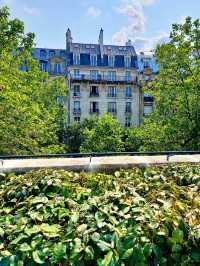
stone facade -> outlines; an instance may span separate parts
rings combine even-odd
[[[128,127],[131,125],[138,125],[142,122],[144,98],[140,84],[141,77],[144,78],[143,74],[146,67],[141,55],[137,56],[136,51],[129,40],[124,46],[104,45],[103,38],[103,30],[101,29],[99,36],[98,44],[73,43],[70,28],[66,33],[66,49],[53,49],[35,48],[33,51],[33,57],[39,60],[41,70],[49,72],[50,76],[55,76],[64,75],[66,78],[66,83],[69,91],[68,96],[68,123],[79,122],[93,115],[100,116],[108,112],[118,119],[123,126]]]

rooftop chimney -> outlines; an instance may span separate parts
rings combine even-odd
[[[69,50],[70,50],[70,49],[72,42],[71,29],[70,31],[69,27],[66,33],[66,49]]]
[[[126,46],[132,46],[132,44],[131,40],[129,40],[126,42]]]
[[[103,46],[103,29],[101,28],[99,36],[99,38],[98,42],[100,46]]]

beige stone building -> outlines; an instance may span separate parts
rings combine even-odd
[[[69,123],[78,122],[82,121],[86,118],[93,116],[101,116],[106,113],[109,113],[118,119],[121,124],[126,127],[133,125],[140,125],[143,112],[143,98],[142,91],[139,85],[139,79],[138,57],[130,40],[123,46],[109,45],[105,45],[103,39],[103,30],[100,31],[98,43],[96,44],[73,43],[70,29],[67,30],[66,37],[66,49],[58,49],[36,48],[33,51],[33,57],[39,61],[41,70],[48,72],[51,77],[62,75],[66,77],[66,83],[69,92],[67,102],[68,114],[67,118]]]
[[[118,119],[123,126],[128,127],[133,124],[138,125],[140,124],[141,104],[141,97],[140,88],[138,84],[137,57],[133,46],[130,41],[124,46],[103,45],[103,30],[100,31],[99,40],[98,44],[86,44],[74,43],[72,42],[71,31],[68,29],[66,36],[67,65],[67,84],[69,88],[68,107],[68,123],[79,122],[91,116],[101,116],[106,113],[109,113]]]

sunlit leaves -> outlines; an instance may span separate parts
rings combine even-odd
[[[198,176],[200,175],[200,167],[196,165],[170,165],[172,166],[154,167],[118,171],[114,174],[105,174],[95,173],[91,174],[67,172],[63,170],[58,171],[49,169],[17,176],[13,174],[0,178],[0,265],[12,265],[16,266],[27,265],[83,265],[87,266],[94,265],[108,266],[145,265],[198,265],[200,261],[199,256],[200,227],[199,217],[200,213],[199,209],[200,205]],[[85,197],[79,197],[80,193],[90,193]],[[26,191],[21,198],[22,191]]]

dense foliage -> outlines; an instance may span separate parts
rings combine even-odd
[[[124,144],[122,140],[123,134],[123,129],[120,123],[114,118],[110,115],[109,114],[105,114],[95,122],[92,128],[90,128],[86,127],[83,132],[83,143],[82,143],[80,148],[81,152],[104,152],[111,151],[116,152],[123,151],[124,149]]]
[[[31,154],[36,153],[55,152],[63,151],[61,133],[64,121],[64,111],[63,106],[57,104],[57,96],[66,96],[66,86],[63,78],[52,80],[48,79],[47,74],[39,70],[38,63],[31,57],[31,50],[34,44],[34,34],[30,33],[26,35],[24,32],[24,26],[23,22],[17,19],[10,19],[8,8],[4,7],[0,9],[0,137],[0,154],[22,154],[27,153]]]
[[[0,265],[4,266],[9,265],[18,266],[27,265],[55,265],[126,266],[163,265],[191,266],[200,264],[200,167],[196,165],[178,165],[174,166],[167,166],[117,171],[113,175],[100,173],[92,174],[67,172],[63,170],[43,170],[18,176],[11,174],[7,176],[1,175],[0,180]]]
[[[127,146],[129,150],[199,150],[200,146],[200,58],[200,19],[193,21],[188,17],[183,24],[176,24],[172,25],[172,31],[170,37],[170,42],[157,47],[156,52],[156,57],[159,68],[159,73],[155,78],[153,82],[148,85],[147,92],[153,95],[155,100],[154,112],[149,118],[145,119],[144,123],[139,129],[133,128],[129,130],[128,135]]]

